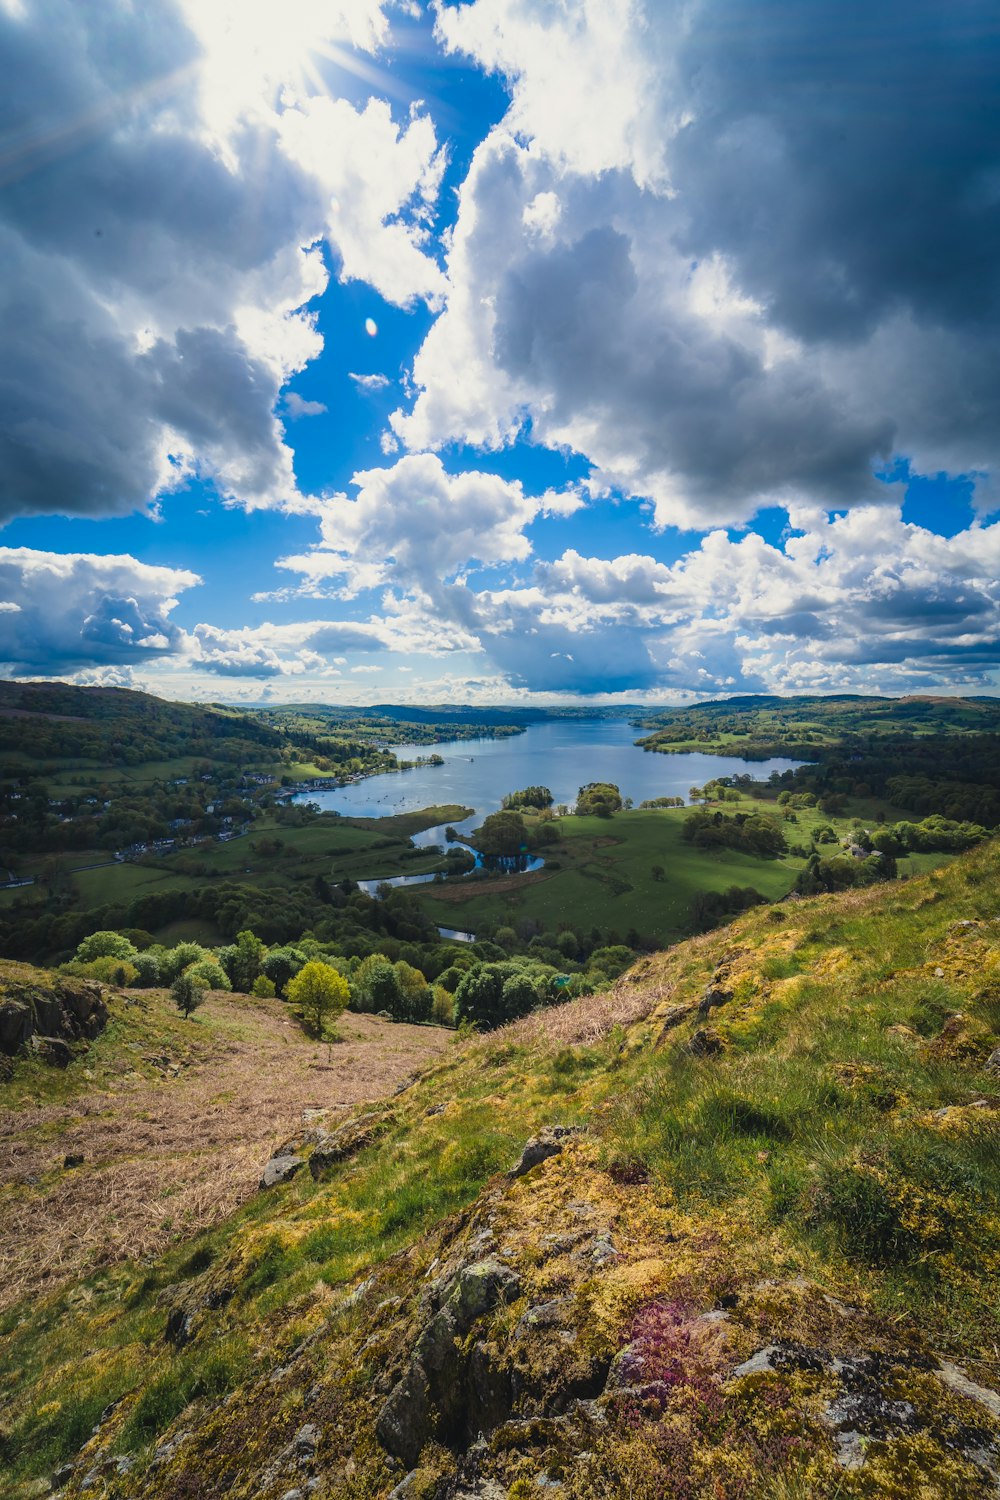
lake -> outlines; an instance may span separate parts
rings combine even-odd
[[[445,764],[371,776],[349,786],[300,794],[295,800],[315,802],[324,810],[351,816],[378,817],[419,810],[433,805],[458,804],[474,808],[474,817],[455,827],[462,831],[471,830],[488,813],[498,810],[505,793],[532,785],[548,786],[557,804],[573,805],[581,785],[593,781],[610,781],[636,803],[660,796],[688,796],[689,788],[718,776],[744,774],[766,780],[772,772],[793,769],[802,762],[780,758],[757,761],[692,752],[672,755],[642,751],[633,742],[642,732],[623,720],[556,720],[529,726],[521,735],[500,739],[458,740],[429,745],[398,744],[391,747],[401,760],[439,753]],[[432,829],[414,837],[416,844],[440,843],[441,829]]]

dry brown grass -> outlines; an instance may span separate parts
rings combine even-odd
[[[190,1026],[194,1044],[182,1051],[170,1041],[161,1048],[166,1067],[172,1055],[187,1060],[175,1076],[147,1077],[136,1071],[124,1071],[117,1085],[86,1083],[68,1102],[7,1109],[0,1118],[0,1235],[4,1263],[0,1307],[51,1289],[93,1267],[155,1254],[177,1236],[185,1237],[225,1217],[256,1188],[263,1164],[274,1146],[301,1126],[304,1110],[343,1112],[385,1095],[441,1056],[452,1034],[439,1028],[393,1024],[373,1017],[347,1014],[339,1022],[340,1041],[330,1046],[307,1040],[280,1002],[254,1001],[251,1026],[243,998],[213,993]],[[145,1003],[171,1013],[166,997],[145,995]],[[83,1154],[84,1164],[71,1170],[62,1167],[67,1154]]]
[[[646,1019],[669,991],[669,987],[658,984],[641,962],[609,990],[541,1009],[486,1035],[474,1043],[488,1053],[492,1050],[505,1051],[511,1044],[528,1046],[534,1050],[595,1045],[615,1027],[627,1029]]]

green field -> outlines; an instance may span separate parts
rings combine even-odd
[[[139,896],[174,890],[194,891],[214,880],[245,881],[260,888],[293,887],[321,876],[329,881],[387,879],[397,875],[430,873],[444,866],[441,854],[432,849],[414,849],[410,836],[437,824],[462,821],[472,810],[451,804],[383,819],[353,820],[324,817],[301,827],[283,825],[272,815],[259,817],[248,834],[222,842],[207,842],[162,856],[152,855],[134,861],[112,862],[107,850],[81,851],[59,857],[76,891],[76,903],[85,909],[114,903],[124,905]],[[52,855],[24,863],[25,873],[37,875],[52,862]],[[0,893],[0,900],[9,904],[31,893],[23,888]]]
[[[623,812],[610,819],[570,816],[557,820],[560,842],[545,850],[546,867],[536,878],[449,881],[445,897],[436,886],[415,893],[436,924],[473,930],[497,921],[513,925],[522,917],[534,918],[551,932],[566,924],[578,931],[613,928],[623,935],[631,928],[662,943],[675,941],[690,932],[689,912],[693,898],[704,892],[751,886],[771,901],[779,899],[791,889],[806,859],[789,854],[773,860],[730,849],[701,849],[683,840],[681,829],[689,808]],[[851,826],[848,818],[832,818],[812,808],[796,812],[797,822],[784,825],[789,843],[807,842],[815,828],[832,826],[840,839]],[[948,855],[916,855],[898,862],[900,876],[916,874],[944,863]],[[725,812],[775,810],[773,804],[745,799],[724,803]],[[652,874],[653,866],[663,867],[664,878],[658,881]],[[501,890],[490,889],[503,880]]]

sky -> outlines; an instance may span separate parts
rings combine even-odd
[[[809,0],[470,0],[86,0],[0,1],[0,676],[140,687],[171,698],[248,702],[684,703],[739,693],[998,693],[1000,662],[1000,17],[987,0]]]

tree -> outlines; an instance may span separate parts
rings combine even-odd
[[[455,994],[457,1019],[471,1021],[488,1029],[501,1025],[535,1008],[539,997],[534,983],[519,965],[509,962],[479,964],[468,971],[459,984]]]
[[[175,977],[170,989],[171,997],[185,1019],[189,1019],[194,1010],[201,1005],[205,997],[206,989],[197,976],[188,971],[184,971]]]
[[[346,1007],[350,992],[347,980],[335,969],[319,960],[311,960],[289,982],[287,992],[289,1001],[296,1006],[317,1037],[322,1035],[328,1019],[338,1017]]]
[[[220,964],[211,956],[206,956],[188,967],[183,971],[185,975],[189,975],[208,990],[229,991],[231,987],[227,974]]]
[[[261,974],[271,982],[274,992],[280,995],[284,994],[287,984],[301,969],[307,960],[307,955],[294,947],[278,947],[270,950],[261,962]]]
[[[400,1004],[399,978],[391,961],[383,953],[373,953],[363,959],[353,974],[351,984],[355,1009],[372,1013],[383,1011],[394,1016]]]
[[[478,845],[484,855],[505,858],[513,857],[527,851],[527,830],[522,818],[516,813],[509,811],[501,811],[487,816],[477,834]]]
[[[219,958],[229,977],[234,991],[249,993],[256,978],[261,971],[261,963],[266,950],[263,942],[249,928],[238,932],[236,942],[219,951]]]
[[[508,810],[522,808],[545,809],[551,807],[554,799],[548,787],[533,785],[518,791],[510,792],[502,798],[502,807]]]
[[[622,809],[622,797],[617,785],[605,782],[592,782],[580,787],[575,810],[579,816],[592,815],[608,818]]]
[[[111,957],[127,961],[134,961],[137,951],[129,939],[115,931],[103,930],[91,934],[78,945],[76,956],[81,962],[90,962],[99,958]]]

